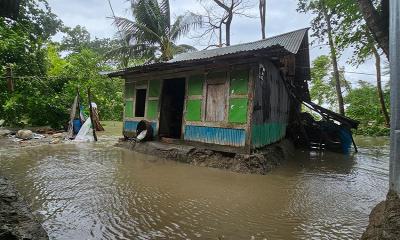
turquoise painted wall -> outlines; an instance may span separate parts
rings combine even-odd
[[[263,124],[253,125],[252,128],[251,142],[253,147],[261,147],[278,141],[284,138],[286,134],[286,130],[287,124],[285,123],[265,123]]]

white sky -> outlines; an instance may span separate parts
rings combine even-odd
[[[92,37],[107,38],[113,38],[116,33],[116,29],[112,24],[111,18],[112,14],[107,0],[48,0],[53,12],[63,21],[66,26],[74,27],[76,25],[80,25],[86,27]],[[266,26],[267,37],[310,26],[312,15],[299,13],[296,10],[297,4],[297,0],[267,0],[267,15]],[[237,17],[233,19],[232,27],[231,44],[234,44],[258,40],[261,39],[259,18],[254,18]],[[201,8],[197,0],[170,0],[170,4],[173,17],[182,14],[188,11],[198,12]],[[371,60],[364,64],[356,68],[346,63],[346,61],[351,55],[351,51],[349,50],[344,53],[340,59],[340,67],[345,66],[345,71],[352,72],[375,73],[374,61]],[[112,5],[117,16],[121,16],[130,18],[129,2],[126,0],[111,0]],[[369,76],[346,73],[346,77],[350,82],[355,83],[359,80],[366,80],[372,83],[375,83],[375,76]],[[321,47],[310,46],[311,61],[320,55],[329,53],[327,47],[319,48]],[[198,41],[190,38],[183,38],[179,42],[193,45],[199,49],[205,48],[198,45]],[[250,10],[250,14],[257,16],[258,12],[257,0],[248,0],[255,6]],[[57,35],[54,40],[60,40],[61,36]]]

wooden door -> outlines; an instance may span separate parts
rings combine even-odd
[[[227,93],[226,89],[225,84],[208,84],[207,87],[206,113],[206,121],[216,122],[220,122],[225,120],[225,110],[227,103],[227,99],[226,95]]]

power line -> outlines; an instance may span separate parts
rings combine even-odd
[[[37,79],[44,80],[61,79],[71,80],[72,79],[77,79],[77,77],[61,76],[49,76],[45,77],[41,76],[12,76],[12,79],[29,80],[33,80]],[[6,79],[9,77],[4,76],[0,76],[0,79]]]

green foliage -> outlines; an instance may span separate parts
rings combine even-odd
[[[119,55],[128,54],[129,57],[134,56],[137,58],[166,61],[170,60],[175,54],[195,50],[192,46],[184,45],[175,45],[176,41],[181,37],[187,34],[191,29],[201,25],[201,18],[195,14],[189,13],[185,15],[177,16],[174,22],[171,21],[169,0],[161,0],[159,3],[158,0],[140,0],[136,1],[132,1],[132,12],[134,17],[134,21],[120,17],[115,17],[115,24],[122,33],[125,41],[125,44],[119,48],[114,50],[114,55]],[[158,51],[162,54],[159,58],[155,55]]]
[[[46,77],[47,69],[47,50],[43,44],[61,28],[61,21],[52,13],[47,1],[43,0],[36,1],[32,0],[22,0],[20,3],[20,15],[17,21],[13,21],[8,19],[0,18],[0,66],[12,66],[14,75],[26,77],[17,79],[14,93],[7,92],[7,85],[5,81],[1,81],[0,86],[0,118],[4,119],[10,124],[15,124],[19,123],[23,120],[29,123],[36,123],[39,117],[47,116],[46,112],[35,111],[45,105],[53,109],[58,109],[59,103],[57,99],[52,99],[45,103],[39,99],[34,99],[34,96],[50,96],[59,86],[59,84],[51,82],[45,84],[33,76],[42,76]],[[4,68],[0,68],[0,75],[4,77]]]
[[[331,69],[331,64],[330,60],[328,56],[322,55],[315,59],[312,64],[311,75],[311,79],[312,79],[310,91],[311,99],[320,105],[326,103],[333,105],[336,101],[334,89],[333,90],[327,82],[327,79],[330,73]]]
[[[80,52],[71,54],[65,59],[68,63],[61,75],[68,76],[73,76],[68,82],[65,87],[66,94],[70,96],[75,96],[77,87],[81,92],[81,96],[84,102],[88,103],[87,94],[86,96],[87,90],[90,86],[94,98],[91,100],[97,103],[100,116],[101,116],[102,120],[122,120],[123,102],[123,81],[120,79],[110,79],[105,76],[101,76],[99,73],[106,70],[111,70],[105,63],[102,63],[102,56],[89,49],[84,49]]]
[[[67,67],[68,63],[66,60],[60,57],[59,48],[55,45],[49,44],[47,50],[47,61],[48,65],[47,68],[47,72],[49,76],[60,76],[66,67]]]
[[[336,37],[335,41],[338,48],[342,50],[350,47],[353,52],[353,56],[347,61],[356,66],[365,62],[372,54],[372,48],[375,48],[376,44],[372,36],[367,27],[362,14],[360,11],[359,6],[357,2],[352,0],[335,1],[331,0],[327,0],[331,7],[335,9],[337,18],[337,23],[335,26]]]
[[[303,13],[313,13],[313,19],[311,20],[311,24],[312,32],[311,36],[315,37],[316,41],[323,43],[327,43],[327,38],[328,34],[327,23],[325,13],[329,16],[331,25],[334,26],[337,24],[337,13],[334,7],[330,4],[330,0],[298,0],[298,6],[297,11]]]
[[[46,79],[35,77],[31,77],[24,79],[17,79],[14,93],[7,93],[5,84],[1,84],[1,91],[5,93],[5,100],[1,109],[2,113],[2,117],[10,125],[21,125],[22,121],[30,125],[50,125],[55,128],[61,128],[68,116],[67,108],[69,104],[69,99],[61,96],[60,93],[67,80],[62,78]]]
[[[66,34],[63,38],[61,42],[61,50],[65,50],[69,51],[78,52],[82,49],[88,47],[90,43],[90,34],[86,29],[85,27],[80,27],[82,26],[78,25],[74,28],[66,27],[62,31]]]
[[[376,136],[389,134],[389,128],[385,127],[385,120],[382,113],[377,93],[376,87],[366,82],[360,81],[359,83],[359,87],[352,89],[346,97],[346,101],[348,105],[346,109],[346,116],[354,119],[360,121],[360,125],[358,131],[357,129],[357,134],[370,135],[376,135]],[[384,92],[384,96],[387,102],[389,102],[390,94],[388,89]]]
[[[332,75],[332,66],[331,61],[329,57],[325,55],[321,55],[315,59],[312,63],[311,74],[311,80],[310,91],[311,99],[315,102],[320,105],[327,105],[332,110],[337,111],[337,99],[336,95],[335,82]],[[340,78],[341,84],[347,92],[351,89],[350,84],[345,80],[343,68],[340,74]]]
[[[0,80],[0,119],[4,119],[8,125],[49,125],[55,128],[62,128],[69,121],[69,111],[79,86],[84,105],[88,107],[87,94],[87,88],[92,87],[93,99],[98,105],[101,120],[121,120],[123,108],[122,95],[122,79],[109,79],[99,74],[100,72],[110,70],[110,65],[105,62],[102,54],[110,50],[112,46],[109,39],[96,39],[92,42],[88,33],[83,27],[67,28],[67,34],[62,43],[50,43],[50,38],[61,29],[62,23],[53,13],[45,0],[22,0],[20,18],[16,21],[0,18],[0,66],[12,66],[15,92],[8,92],[6,81]],[[61,58],[62,51],[66,51],[70,54]],[[0,75],[4,78],[4,68],[0,68]]]

